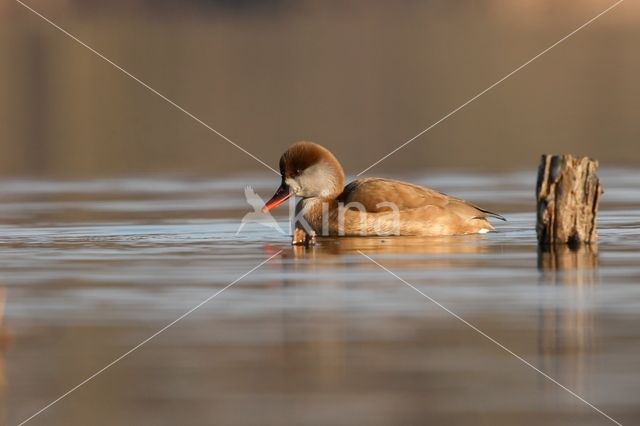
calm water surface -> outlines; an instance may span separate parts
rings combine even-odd
[[[600,244],[589,250],[539,253],[534,240],[533,172],[495,174],[443,173],[407,177],[504,213],[510,221],[497,224],[497,234],[437,239],[409,238],[322,239],[316,248],[291,248],[289,238],[272,229],[250,223],[236,236],[241,219],[250,209],[243,196],[244,185],[251,185],[265,199],[279,183],[272,174],[215,179],[158,176],[84,181],[0,180],[0,295],[5,304],[0,336],[0,394],[2,423],[17,424],[278,251],[282,253],[29,422],[42,425],[97,424],[177,425],[482,424],[606,425],[610,421],[358,253],[362,251],[625,425],[640,421],[640,171],[607,168],[600,173],[606,191],[600,215]],[[280,225],[287,229],[286,210],[280,210]]]

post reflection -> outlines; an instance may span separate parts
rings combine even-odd
[[[584,392],[589,388],[586,378],[590,368],[589,363],[593,349],[595,315],[589,307],[590,292],[598,281],[598,254],[596,245],[583,245],[577,248],[571,248],[565,245],[540,247],[538,253],[538,267],[540,271],[540,284],[544,287],[562,287],[562,293],[544,291],[540,294],[547,295],[552,294],[554,300],[548,297],[541,296],[539,307],[538,352],[540,359],[540,367],[566,385],[578,392]],[[565,296],[559,298],[559,294]]]
[[[7,424],[7,404],[6,406],[8,385],[6,370],[6,353],[9,346],[10,338],[8,327],[5,322],[4,316],[6,301],[6,288],[0,286],[0,420],[3,424]]]

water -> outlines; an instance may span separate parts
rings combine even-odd
[[[496,224],[499,232],[475,237],[324,239],[315,248],[290,247],[288,238],[269,228],[249,224],[236,236],[241,217],[250,209],[243,198],[243,186],[251,184],[263,198],[269,197],[279,182],[271,174],[210,179],[169,175],[83,181],[0,180],[0,293],[5,302],[0,341],[1,422],[16,425],[280,250],[277,256],[36,417],[29,424],[249,425],[402,424],[499,424],[598,425],[612,422],[417,292],[410,284],[625,425],[640,420],[640,188],[640,173],[630,169],[604,169],[600,174],[606,190],[599,220],[600,244],[590,250],[539,253],[534,240],[533,172],[487,174],[443,173],[407,177],[504,213],[510,221]],[[360,250],[406,281],[407,285],[360,254]],[[277,218],[286,230],[286,217]]]

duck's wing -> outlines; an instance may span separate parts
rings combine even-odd
[[[392,208],[390,204],[394,205],[401,211],[430,206],[435,206],[447,212],[452,213],[464,218],[483,218],[489,215],[504,220],[502,216],[480,208],[465,201],[425,187],[405,182],[390,179],[378,178],[362,178],[348,184],[338,199],[345,204],[350,204],[355,208],[359,208],[359,204],[368,212],[377,212],[388,211]]]

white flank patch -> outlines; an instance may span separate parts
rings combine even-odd
[[[478,233],[480,234],[484,234],[490,232],[490,230],[485,228],[483,228],[479,230]]]

